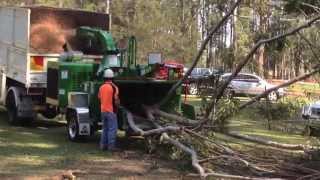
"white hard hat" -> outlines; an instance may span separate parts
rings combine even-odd
[[[103,77],[106,78],[113,78],[114,76],[114,72],[110,69],[106,69],[104,72]]]

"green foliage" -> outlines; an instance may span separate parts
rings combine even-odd
[[[218,103],[217,108],[218,106],[214,119],[214,125],[216,125],[220,131],[225,132],[223,131],[228,131],[227,126],[229,123],[229,118],[233,116],[236,112],[238,112],[240,104],[240,100],[239,99],[231,98],[222,98]]]
[[[181,62],[189,66],[194,57],[201,42],[207,35],[208,29],[219,22],[223,16],[230,8],[234,1],[211,0],[201,1],[166,0],[150,0],[146,1],[140,0],[115,0],[111,1],[110,12],[112,15],[112,23],[111,30],[116,40],[128,37],[132,35],[136,36],[138,41],[138,61],[142,62],[146,62],[147,54],[151,52],[161,52],[164,59],[173,59]],[[199,66],[207,66],[222,67],[227,71],[231,71],[239,61],[243,60],[250,50],[254,43],[261,39],[268,38],[282,34],[288,29],[296,27],[305,21],[304,12],[308,15],[315,12],[313,6],[320,6],[320,1],[316,0],[285,0],[285,5],[274,0],[274,6],[270,6],[271,0],[260,0],[258,1],[246,0],[235,10],[236,16],[230,18],[227,24],[221,28],[215,35],[210,43],[210,48],[207,49],[203,55],[203,60],[199,62]],[[299,72],[307,72],[314,64],[318,63],[319,52],[317,50],[320,45],[320,39],[319,26],[315,26],[301,31],[304,36],[311,41],[314,47],[310,48],[308,43],[298,36],[294,36],[266,44],[263,56],[259,56],[259,52],[254,56],[254,60],[249,63],[246,69],[257,73],[261,70],[261,63],[256,58],[263,57],[263,66],[270,74],[272,70],[274,76],[278,78],[290,78],[299,74]],[[106,1],[102,0],[14,0],[8,1],[0,0],[0,5],[44,5],[68,8],[79,8],[92,11],[105,12],[106,8]],[[313,55],[315,51],[317,55]]]
[[[258,112],[256,113],[262,114],[264,117],[273,121],[282,120],[288,120],[297,117],[299,117],[299,114],[303,105],[307,104],[307,99],[303,98],[286,98],[277,103],[267,103],[269,104],[262,103],[257,106],[258,108]]]
[[[111,9],[113,16],[117,16],[119,20],[125,24],[125,26],[121,26],[115,22],[111,31],[119,38],[117,39],[131,35],[136,36],[139,43],[138,45],[139,49],[138,56],[140,60],[145,60],[147,54],[151,52],[162,52],[164,59],[175,59],[185,63],[189,62],[196,50],[197,38],[197,24],[196,19],[193,15],[192,2],[188,1],[163,1],[160,2],[156,0],[144,1],[137,1],[133,2],[122,0],[117,1],[113,1]]]
[[[286,4],[285,7],[285,11],[289,12],[290,13],[302,13],[302,12],[307,14],[316,13],[317,11],[317,9],[313,8],[318,6],[320,6],[320,1],[316,0],[285,0]],[[311,6],[315,6],[313,7]]]
[[[229,118],[233,116],[238,111],[240,104],[240,100],[235,98],[223,98],[219,100],[219,101],[216,105],[215,111],[216,112],[212,113],[211,120],[211,124],[216,127],[217,127],[217,130],[222,132],[227,131],[228,131],[227,126],[229,123]],[[200,110],[205,111],[203,110],[207,109],[209,102],[206,97],[202,97],[201,106]]]

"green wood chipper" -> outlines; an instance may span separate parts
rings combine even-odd
[[[118,110],[117,114],[119,121],[119,128],[126,131],[130,130],[127,121],[126,114],[127,110],[137,114],[143,115],[142,109],[142,105],[152,105],[159,102],[167,93],[172,86],[178,81],[175,69],[169,69],[167,78],[160,80],[154,77],[161,62],[156,63],[150,61],[145,64],[137,64],[136,56],[137,50],[136,38],[130,37],[124,44],[122,41],[122,47],[113,40],[111,33],[97,28],[87,27],[77,27],[75,38],[81,46],[81,52],[87,54],[104,54],[99,58],[95,57],[83,56],[78,52],[67,52],[62,55],[58,61],[52,62],[48,62],[47,69],[47,92],[46,101],[50,106],[58,108],[61,113],[65,114],[67,122],[67,133],[70,140],[75,141],[82,139],[93,134],[99,129],[100,119],[100,104],[97,96],[98,90],[103,81],[101,76],[103,71],[107,68],[111,68],[115,73],[115,83],[119,88],[120,94],[121,106]],[[180,87],[167,103],[160,108],[163,110],[170,113],[182,113],[185,106],[181,101],[181,89]],[[186,113],[190,115],[190,112]]]

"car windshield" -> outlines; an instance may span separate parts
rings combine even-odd
[[[206,68],[194,68],[191,73],[191,75],[210,75],[211,73],[210,74],[210,69]]]
[[[210,75],[210,70],[208,69],[202,69],[201,72],[201,74],[206,75]]]

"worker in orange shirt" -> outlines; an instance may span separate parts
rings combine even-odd
[[[105,81],[103,85],[102,84],[99,90],[98,97],[100,99],[101,107],[101,114],[103,126],[102,129],[102,133],[100,141],[100,148],[103,150],[117,151],[116,144],[116,139],[118,126],[117,117],[115,112],[115,108],[120,104],[119,97],[119,91],[117,86],[113,83],[114,73],[111,69],[106,69],[103,74],[104,80]]]

